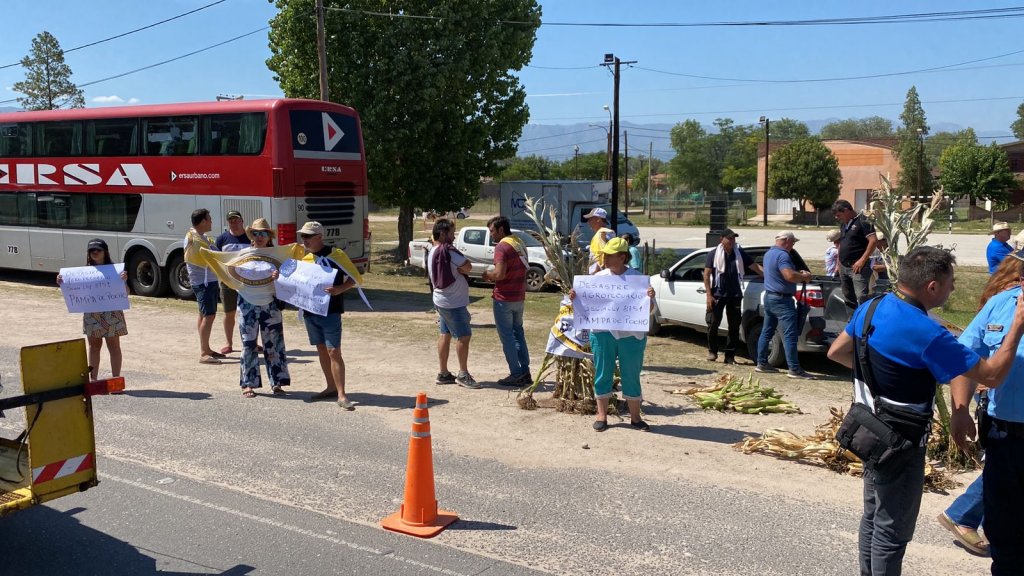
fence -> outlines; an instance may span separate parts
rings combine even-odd
[[[702,199],[698,201],[669,199],[652,199],[648,213],[649,218],[656,220],[667,220],[669,224],[676,223],[698,226],[711,224],[711,201]],[[730,225],[741,224],[754,215],[752,209],[740,201],[730,201],[727,206],[727,213],[726,222]]]

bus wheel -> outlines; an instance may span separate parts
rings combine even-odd
[[[194,298],[194,294],[192,290],[188,275],[188,271],[184,261],[182,252],[176,252],[170,259],[167,269],[167,274],[169,281],[170,288],[174,295],[181,299],[190,299]]]
[[[159,296],[167,290],[167,278],[151,253],[144,249],[135,252],[129,257],[128,264],[129,281],[135,294],[142,296]]]

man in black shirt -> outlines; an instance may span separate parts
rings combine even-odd
[[[708,361],[716,361],[718,356],[719,340],[718,332],[724,311],[728,322],[728,337],[726,342],[724,364],[735,364],[735,351],[739,341],[740,311],[743,296],[741,279],[747,270],[762,275],[761,266],[754,262],[736,242],[737,233],[727,228],[722,233],[719,246],[707,254],[703,277],[706,294],[708,317]]]
[[[841,233],[839,251],[839,276],[847,306],[853,310],[868,298],[870,281],[873,271],[869,260],[876,247],[876,239],[874,227],[863,214],[855,212],[851,204],[845,200],[837,200],[833,205],[833,213],[840,224]]]

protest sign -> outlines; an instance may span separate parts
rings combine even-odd
[[[647,294],[650,283],[649,277],[642,275],[576,275],[574,279],[573,287],[576,297],[573,301],[573,309],[576,329],[635,331],[648,331],[650,308],[650,299]]]
[[[294,305],[302,310],[322,316],[327,316],[330,296],[324,289],[333,285],[337,270],[329,267],[292,259],[288,259],[281,265],[278,278],[274,284],[277,298]]]
[[[59,272],[62,278],[61,289],[68,311],[74,313],[100,312],[130,309],[126,283],[119,277],[125,268],[123,263],[105,265],[61,268]]]

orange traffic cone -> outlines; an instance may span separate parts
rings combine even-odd
[[[403,502],[399,511],[381,520],[382,528],[424,538],[429,538],[435,536],[459,518],[456,514],[438,509],[435,493],[432,459],[431,438],[426,393],[422,392],[417,395],[413,418],[412,431],[409,443],[408,460]]]

